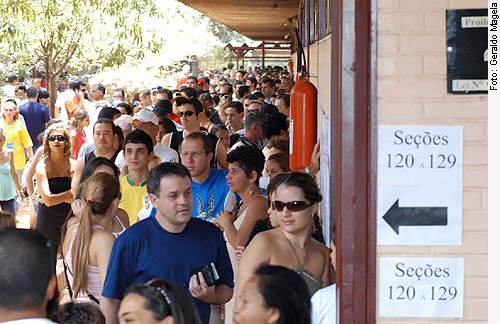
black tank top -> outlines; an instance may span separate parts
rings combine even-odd
[[[86,154],[85,157],[85,164],[91,160],[95,159],[96,158],[96,154],[95,156],[94,151],[91,152]],[[118,149],[114,154],[110,160],[111,162],[115,163],[116,158],[120,151],[120,149]]]

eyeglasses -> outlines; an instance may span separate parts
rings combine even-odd
[[[313,205],[309,202],[305,201],[296,201],[284,202],[277,200],[274,201],[272,201],[271,205],[273,209],[278,211],[281,212],[286,207],[289,211],[294,212],[299,212]]]
[[[51,142],[53,142],[57,140],[57,141],[61,142],[66,141],[66,137],[62,135],[52,135],[48,137],[47,136],[47,140]]]
[[[190,117],[196,113],[193,111],[189,111],[181,112],[183,111],[179,112],[178,111],[178,116],[182,118],[183,116]]]

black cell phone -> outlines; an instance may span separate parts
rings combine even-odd
[[[212,286],[216,284],[217,280],[221,279],[220,278],[216,268],[213,262],[211,263],[195,269],[191,271],[191,276],[200,272],[202,273],[208,286]]]

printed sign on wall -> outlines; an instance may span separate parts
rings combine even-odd
[[[463,126],[434,126],[380,125],[378,137],[378,150],[377,239],[379,245],[460,245],[462,240],[462,178]]]
[[[379,274],[379,316],[388,317],[442,317],[459,318],[463,317],[464,289],[464,260],[460,258],[405,258],[383,257],[380,259]]]
[[[488,88],[487,80],[488,76],[488,14],[487,9],[451,9],[446,11],[447,53],[447,67],[448,93],[461,94],[469,94],[488,93]]]

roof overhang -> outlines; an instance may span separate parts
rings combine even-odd
[[[291,23],[297,15],[299,11],[299,0],[234,0],[230,1],[224,0],[179,0],[183,3],[190,7],[203,13],[212,19],[219,22],[256,41],[274,41],[285,42],[290,33],[293,32]]]

